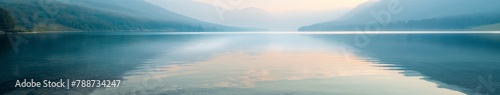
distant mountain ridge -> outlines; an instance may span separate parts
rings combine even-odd
[[[234,6],[227,9],[222,9],[218,10],[216,4],[212,4],[204,2],[199,2],[195,0],[145,0],[154,4],[171,11],[204,21],[225,25],[247,27],[253,27],[262,29],[266,29],[276,31],[293,31],[297,30],[301,26],[313,24],[318,23],[323,21],[332,20],[341,16],[343,14],[348,12],[348,8],[333,9],[325,10],[295,10],[285,11],[281,13],[273,13],[258,7],[248,7]],[[189,7],[191,6],[197,6],[195,7]]]
[[[496,0],[380,0],[376,1],[370,1],[360,5],[339,19],[302,27],[298,30],[303,31],[331,31],[329,30],[342,31],[346,30],[349,31],[370,30],[374,29],[366,29],[366,27],[377,28],[381,30],[406,30],[403,28],[407,27],[412,28],[410,30],[445,30],[468,29],[471,27],[480,26],[490,24],[500,23],[500,22],[495,22],[487,21],[487,19],[500,19],[498,16],[500,7],[500,1]],[[455,25],[456,23],[460,24],[453,28],[447,27],[435,27],[431,28],[419,26],[414,23],[403,23],[405,22],[412,22],[425,23],[435,25],[438,23],[448,25]],[[402,12],[395,14],[390,14],[390,19],[381,11],[387,11],[389,6],[398,6],[402,8]],[[478,21],[483,21],[482,24],[477,23],[475,24],[468,24],[469,26],[464,26],[460,23],[468,23],[464,20],[461,22],[461,19],[466,19],[468,18],[477,18]],[[370,25],[375,21],[380,25],[380,19],[385,20],[383,27]],[[441,19],[448,19],[446,20],[454,19],[458,21],[449,21],[445,22],[431,21],[429,20],[439,20]],[[395,26],[396,22],[401,25]],[[483,16],[488,18],[478,18]],[[393,26],[386,26],[391,25]]]
[[[16,20],[17,28],[36,31],[83,31],[116,30],[151,30],[174,31],[235,31],[246,30],[243,28],[239,28],[226,26],[204,22],[177,14],[151,4],[142,0],[2,0],[0,2],[0,6],[10,12]]]

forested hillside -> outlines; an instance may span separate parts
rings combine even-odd
[[[358,6],[345,15],[338,19],[301,27],[299,31],[357,31],[366,30],[370,31],[381,30],[420,30],[424,31],[431,30],[475,30],[473,27],[494,25],[500,23],[500,11],[497,10],[500,9],[500,1],[496,0],[372,0]],[[495,31],[495,28],[488,28],[477,29],[480,30],[491,30]]]
[[[10,12],[16,23],[18,29],[23,29],[27,31],[84,31],[107,30],[153,30],[176,31],[228,31],[241,30],[241,28],[237,28],[207,23],[195,20],[186,20],[182,21],[178,20],[167,20],[172,18],[159,19],[157,18],[149,18],[145,16],[140,17],[111,11],[102,9],[92,8],[80,5],[76,3],[55,1],[53,0],[2,0],[0,3],[0,8],[3,8]],[[148,14],[135,13],[138,15],[154,15],[154,13]],[[120,9],[109,9],[112,10],[120,11]],[[163,11],[167,12],[169,11],[165,10]],[[180,14],[175,16],[181,16]]]
[[[378,30],[387,31],[401,31],[424,30],[469,30],[475,27],[479,26],[490,25],[500,23],[500,14],[489,14],[479,15],[470,15],[456,16],[444,17],[424,19],[419,20],[401,21],[393,22],[389,23],[384,26],[377,24],[365,24],[343,25],[333,25],[325,24],[321,25],[321,24],[302,27],[299,31],[374,31]]]
[[[9,31],[13,30],[15,26],[15,22],[14,21],[10,15],[8,11],[7,11],[2,8],[0,8],[0,31]]]

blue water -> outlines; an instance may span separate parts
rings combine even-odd
[[[379,95],[433,95],[498,94],[494,89],[488,89],[498,87],[500,67],[500,34],[468,32],[458,33],[445,32],[441,33],[358,33],[346,32],[328,33],[324,32],[308,33],[286,32],[260,33],[176,33],[154,32],[79,32],[75,33],[4,34],[0,36],[0,89],[0,94],[134,94],[296,94]],[[46,79],[50,80],[63,79],[119,79],[123,80],[120,88],[76,88],[72,89],[56,88],[14,88],[14,82],[19,79]],[[16,46],[11,45],[17,41],[10,41],[9,37],[26,41]]]

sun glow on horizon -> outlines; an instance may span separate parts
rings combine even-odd
[[[369,1],[370,0],[226,0],[195,0],[195,1],[207,3],[216,5],[219,4],[226,4],[226,6],[229,6],[235,9],[241,9],[253,7],[262,9],[267,11],[271,13],[279,13],[288,11],[301,10],[328,10],[332,9],[349,8],[353,8],[362,3]],[[213,3],[216,2],[218,3]]]

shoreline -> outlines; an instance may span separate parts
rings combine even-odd
[[[6,32],[0,31],[0,35],[7,34],[35,34],[56,33],[70,33],[91,32],[154,32],[158,33],[177,34],[478,34],[476,33],[483,34],[496,34],[500,33],[500,31],[447,31],[396,31],[232,31],[234,32],[228,31],[230,32],[224,31],[208,31],[204,32],[188,31],[177,31],[179,32],[172,31],[150,30],[138,31],[122,30],[119,30],[115,31],[44,31],[22,32]]]

